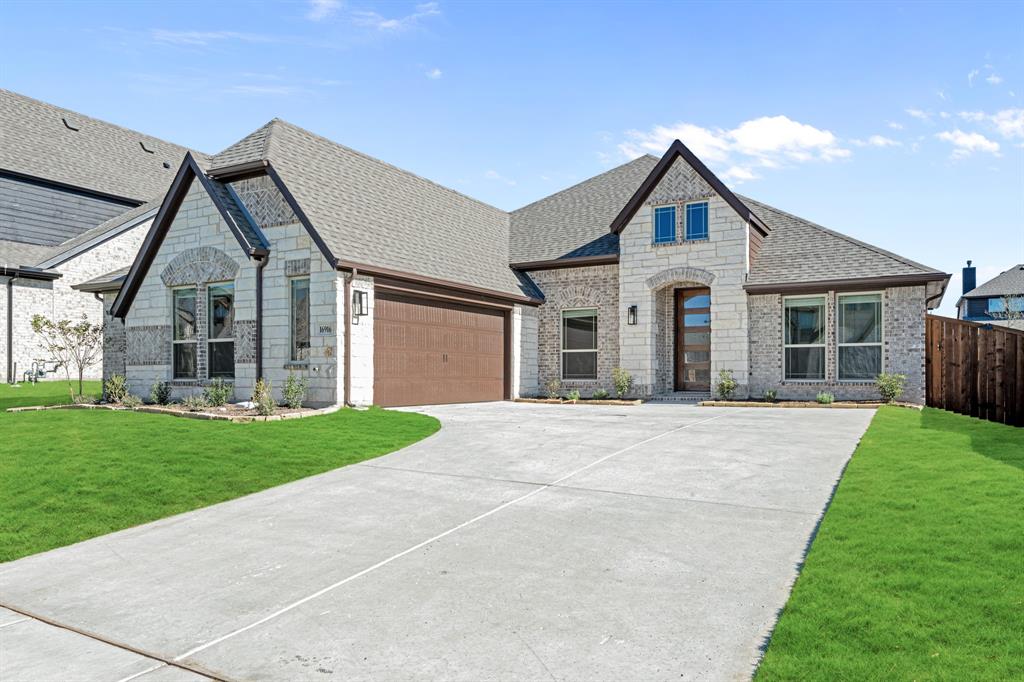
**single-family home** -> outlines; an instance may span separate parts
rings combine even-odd
[[[970,260],[962,271],[963,293],[957,303],[958,319],[999,325],[1017,329],[1024,329],[1024,264],[1017,264],[984,283],[980,285],[976,284],[976,269]]]

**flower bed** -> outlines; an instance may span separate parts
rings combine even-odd
[[[777,408],[815,408],[838,409],[876,409],[882,405],[891,404],[880,401],[846,401],[827,403],[819,403],[815,401],[793,401],[782,400],[774,402],[747,400],[706,400],[697,404],[703,407],[754,407]],[[921,410],[923,406],[909,403],[890,403],[896,406]]]
[[[619,399],[592,399],[582,398],[576,401],[571,401],[566,399],[556,398],[551,399],[547,398],[517,398],[513,402],[543,404],[574,404],[597,405],[638,405],[643,402],[638,399],[633,400]]]
[[[117,411],[133,411],[157,414],[167,414],[173,416],[203,420],[229,421],[236,423],[244,423],[258,421],[278,421],[286,419],[294,419],[328,414],[340,409],[340,405],[319,409],[308,408],[294,409],[279,406],[274,415],[259,416],[254,408],[249,408],[236,404],[229,404],[222,407],[213,407],[205,408],[201,411],[190,411],[180,404],[160,405],[142,405],[134,408],[121,405],[105,404],[68,404],[70,405],[38,406],[8,408],[7,412],[19,412],[58,409],[101,409]]]

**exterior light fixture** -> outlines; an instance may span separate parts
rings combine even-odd
[[[357,290],[352,291],[352,307],[353,323],[358,324],[359,318],[368,314],[367,295],[367,291]]]
[[[638,309],[636,305],[632,305],[627,308],[627,325],[637,325],[637,311]]]

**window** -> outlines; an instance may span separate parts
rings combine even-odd
[[[186,289],[175,289],[172,294],[173,300],[173,377],[195,379],[196,375],[197,361],[196,335],[197,331],[196,308],[196,289],[191,287]]]
[[[210,378],[234,378],[233,302],[234,288],[232,283],[210,284],[208,290],[208,373]]]
[[[662,206],[654,208],[654,243],[670,243],[676,240],[676,206]]]
[[[689,203],[685,207],[685,234],[687,240],[700,240],[708,238],[708,202]]]
[[[1008,299],[1011,312],[1020,312],[1024,311],[1024,296],[1014,296],[1003,298],[991,298],[987,299],[987,313],[1002,313],[1006,312],[1006,300]]]
[[[583,309],[562,311],[562,379],[567,380],[593,380],[597,378],[597,309]]]
[[[784,305],[784,375],[786,380],[823,380],[825,376],[825,296],[814,297],[786,298]]]
[[[880,294],[864,294],[862,295],[840,295],[837,302],[838,312],[837,342],[838,346],[838,380],[874,380],[882,370],[882,306]]]
[[[309,358],[310,342],[310,316],[309,293],[309,279],[304,278],[300,279],[291,279],[290,284],[291,318],[291,362],[307,362]]]

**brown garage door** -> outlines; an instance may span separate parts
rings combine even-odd
[[[384,406],[393,406],[500,400],[505,397],[505,315],[504,311],[378,291],[374,311],[374,403]]]

